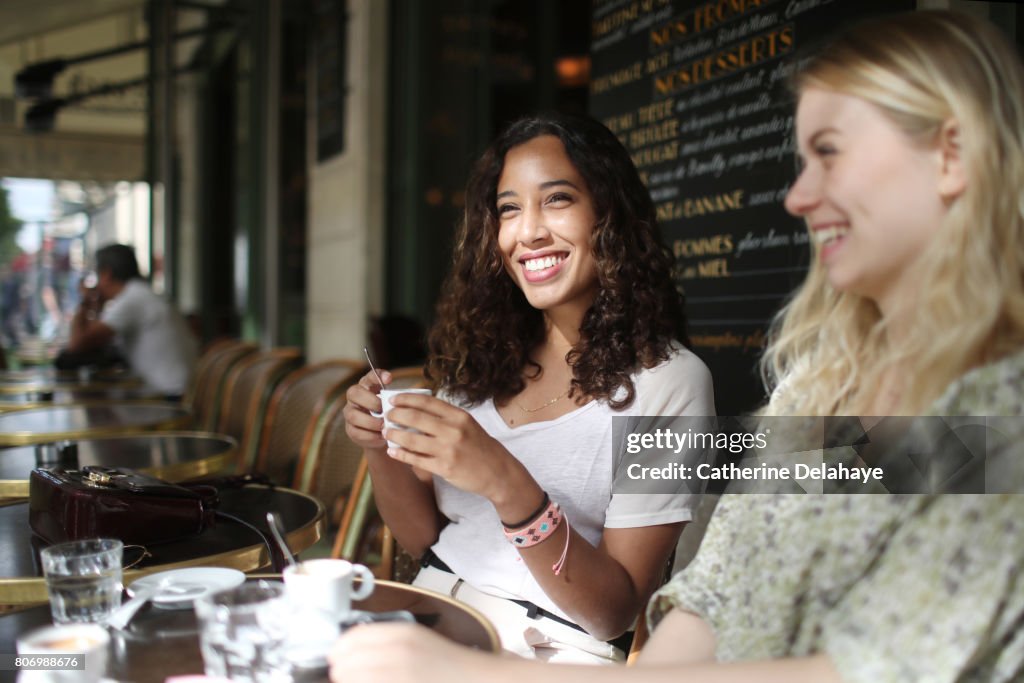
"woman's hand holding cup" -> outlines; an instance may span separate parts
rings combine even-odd
[[[490,436],[468,412],[435,397],[405,393],[390,397],[389,421],[403,426],[407,429],[391,427],[384,430],[385,438],[396,447],[388,448],[388,456],[441,477],[460,489],[483,496],[496,503],[506,497],[509,489],[516,489],[524,483],[532,481],[525,469],[500,442]]]
[[[380,370],[380,381],[384,382],[384,387],[380,384],[375,373],[371,370],[346,391],[346,404],[343,410],[346,423],[346,433],[353,442],[365,450],[385,451],[387,444],[382,435],[384,421],[380,414],[382,406],[378,393],[392,380],[391,374],[385,370]]]

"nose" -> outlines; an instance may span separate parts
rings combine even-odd
[[[820,201],[819,183],[814,173],[805,167],[799,174],[785,197],[784,206],[791,215],[798,217],[806,216]]]
[[[525,245],[532,244],[545,239],[550,235],[545,222],[542,211],[538,205],[531,205],[523,209],[520,219],[520,223],[517,237],[519,242]]]

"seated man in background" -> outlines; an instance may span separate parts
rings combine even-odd
[[[111,244],[98,250],[95,255],[97,283],[94,289],[86,290],[72,321],[68,353],[78,355],[101,349],[113,343],[117,344],[133,372],[144,380],[147,389],[171,399],[179,399],[185,391],[197,358],[197,344],[181,316],[171,303],[154,293],[142,277],[132,247],[120,244]]]

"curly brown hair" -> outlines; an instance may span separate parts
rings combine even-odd
[[[670,279],[674,260],[659,234],[653,202],[626,149],[609,129],[593,119],[563,114],[545,114],[520,119],[504,130],[476,163],[467,186],[465,212],[457,234],[452,263],[437,309],[438,316],[429,336],[427,374],[436,387],[473,405],[492,397],[500,406],[524,389],[526,377],[537,377],[542,369],[529,355],[544,340],[545,328],[542,312],[530,306],[521,290],[505,270],[498,243],[497,186],[508,150],[541,135],[557,136],[590,191],[597,219],[589,242],[598,270],[598,293],[581,324],[579,340],[565,358],[573,372],[571,396],[606,400],[616,410],[630,405],[636,397],[632,374],[668,359],[673,339],[688,345],[682,295]]]

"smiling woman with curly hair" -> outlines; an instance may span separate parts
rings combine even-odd
[[[523,119],[506,130],[479,160],[467,190],[467,206],[456,244],[453,263],[439,307],[439,321],[431,333],[429,373],[444,389],[475,404],[491,397],[501,404],[520,393],[541,368],[530,356],[545,337],[545,311],[534,307],[507,271],[499,243],[500,218],[496,197],[507,151],[541,135],[560,139],[566,155],[587,185],[596,217],[588,242],[596,268],[596,294],[579,327],[579,338],[567,360],[573,368],[572,395],[606,400],[617,409],[632,404],[636,394],[631,375],[639,367],[650,367],[669,358],[671,340],[687,343],[683,300],[670,279],[673,257],[660,238],[652,200],[621,143],[601,125],[591,119],[548,116]]]
[[[547,114],[517,121],[498,137],[477,164],[467,187],[467,206],[430,343],[427,371],[440,398],[404,394],[394,397],[388,419],[420,433],[388,428],[385,436],[398,446],[389,449],[382,438],[378,381],[371,372],[349,391],[346,415],[349,436],[366,452],[378,507],[402,547],[425,558],[415,584],[449,594],[482,610],[497,626],[505,649],[531,658],[596,663],[621,660],[630,634],[622,637],[655,587],[695,501],[685,495],[614,495],[613,474],[623,455],[612,439],[612,416],[709,415],[714,412],[710,375],[702,362],[687,349],[682,301],[671,280],[672,256],[660,239],[652,201],[625,149],[611,131],[592,119]]]

